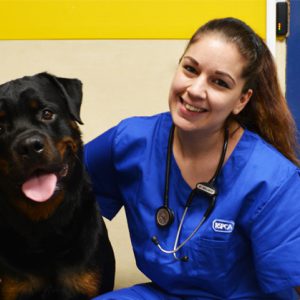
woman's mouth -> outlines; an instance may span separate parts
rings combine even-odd
[[[202,110],[198,108],[189,104],[185,103],[185,107],[188,111],[195,112],[199,112]]]
[[[208,110],[206,109],[197,107],[185,102],[185,101],[181,99],[181,101],[186,110],[190,112],[197,112],[195,113],[205,112]]]

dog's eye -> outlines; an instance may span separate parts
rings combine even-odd
[[[42,120],[46,121],[50,121],[54,119],[55,114],[50,110],[48,109],[46,109],[42,111],[42,117],[41,115]]]

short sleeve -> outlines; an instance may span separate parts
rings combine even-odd
[[[111,220],[115,216],[122,206],[122,201],[118,186],[116,173],[113,158],[113,152],[114,140],[117,130],[117,126],[112,128],[96,138],[85,145],[84,150],[84,162],[91,179],[94,191],[96,195],[97,202],[99,203],[103,216]]]
[[[290,287],[300,286],[300,184],[299,171],[297,171],[282,184],[257,212],[253,220],[251,236],[252,245],[254,256],[254,262],[258,278],[261,286],[265,292],[270,293],[276,292]]]

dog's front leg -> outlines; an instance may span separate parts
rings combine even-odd
[[[22,295],[31,294],[42,287],[43,283],[39,278],[33,277],[32,276],[21,279],[19,279],[7,276],[3,276],[2,278],[1,276],[0,289],[0,299],[7,300],[16,300],[21,299]]]
[[[71,297],[72,300],[79,299],[89,299],[94,297],[98,295],[101,288],[101,276],[99,270],[79,270],[81,271],[75,270],[66,270],[60,274],[60,284],[68,290],[75,294],[79,298],[73,297],[75,298]],[[78,295],[85,295],[86,298],[82,298],[83,296]]]

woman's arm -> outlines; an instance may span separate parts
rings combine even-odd
[[[300,295],[300,286],[295,288],[299,295]]]
[[[91,179],[96,198],[100,206],[102,215],[109,219],[113,218],[123,205],[120,193],[119,193],[116,170],[114,166],[113,149],[115,135],[117,131],[117,127],[113,127],[85,145],[84,150],[84,161],[88,172]]]

